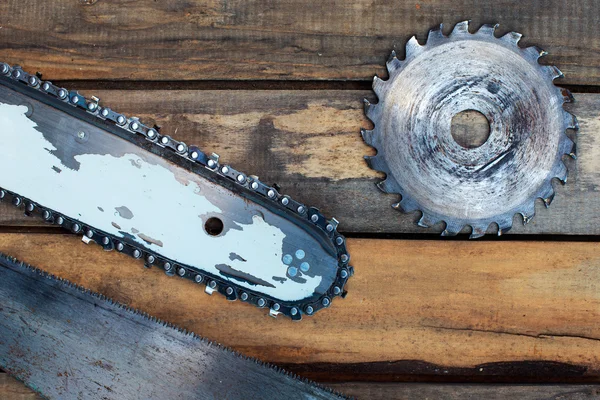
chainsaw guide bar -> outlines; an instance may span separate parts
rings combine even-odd
[[[324,217],[316,208],[306,206],[259,180],[220,162],[217,154],[207,155],[195,146],[190,146],[160,133],[158,128],[144,125],[138,118],[126,116],[100,104],[97,98],[86,98],[77,92],[64,89],[15,67],[0,62],[0,168],[13,173],[0,176],[0,199],[10,202],[30,216],[37,216],[83,237],[84,242],[94,241],[106,250],[116,250],[141,260],[148,266],[158,266],[170,275],[177,275],[203,285],[207,293],[219,292],[231,300],[241,300],[269,310],[271,316],[283,314],[297,320],[329,306],[334,297],[345,296],[345,284],[352,273],[345,238],[337,232],[338,221]]]

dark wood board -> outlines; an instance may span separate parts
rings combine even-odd
[[[35,392],[27,387],[21,382],[10,376],[6,373],[0,372],[0,398],[8,400],[42,400],[43,398]]]
[[[545,400],[550,399],[573,400],[588,400],[597,399],[600,392],[599,385],[468,385],[446,384],[425,384],[403,383],[397,384],[375,383],[350,383],[329,384],[328,386],[357,399],[382,400],[436,400],[473,399],[484,398],[490,400],[499,400],[509,398],[518,398],[522,400]],[[5,373],[0,373],[0,398],[8,400],[40,400],[43,398],[27,387],[20,382]]]
[[[405,383],[401,384],[369,383],[343,383],[330,386],[358,399],[405,400],[456,400],[473,399],[500,400],[509,399],[532,400],[588,400],[597,399],[600,394],[600,388],[595,385],[468,385],[446,384],[423,384]]]
[[[260,0],[207,1],[81,0],[57,0],[50,2],[30,0],[5,0],[0,3],[0,51],[2,60],[44,73],[50,79],[161,80],[368,80],[375,74],[385,75],[384,63],[393,48],[402,55],[406,40],[415,35],[423,42],[429,29],[444,22],[447,32],[459,21],[472,19],[474,30],[484,23],[501,23],[499,35],[513,30],[524,34],[523,45],[538,45],[551,53],[546,62],[558,65],[566,75],[565,83],[581,85],[598,85],[600,78],[600,32],[597,28],[598,7],[595,0],[553,0],[535,1],[501,0],[481,3],[470,0],[444,1],[397,0],[393,1],[349,0],[344,1],[326,0],[297,2]]]
[[[359,129],[370,125],[363,115],[361,98],[373,96],[367,91],[170,91],[108,91],[88,90],[84,94],[96,94],[108,105],[129,115],[135,115],[150,124],[155,122],[164,127],[162,131],[188,143],[198,145],[206,151],[220,153],[221,160],[249,174],[255,174],[268,183],[279,182],[284,192],[307,204],[317,206],[328,216],[334,216],[341,222],[340,229],[347,233],[426,234],[437,236],[443,229],[442,223],[428,230],[417,226],[418,213],[402,214],[390,207],[399,197],[381,193],[375,185],[382,175],[368,168],[362,156],[375,154],[362,140]],[[557,194],[552,205],[548,209],[538,200],[536,217],[527,225],[523,226],[520,214],[514,217],[514,227],[508,234],[596,235],[600,233],[600,152],[597,145],[600,141],[600,94],[576,94],[576,102],[567,108],[578,116],[581,128],[576,137],[579,155],[577,160],[566,159],[569,169],[568,183],[564,186],[555,182]],[[1,225],[46,225],[4,205],[0,217]]]

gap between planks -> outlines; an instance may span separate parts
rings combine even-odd
[[[56,86],[80,90],[143,90],[147,91],[164,90],[271,90],[284,90],[288,91],[295,90],[307,90],[358,90],[369,91],[372,87],[372,80],[364,81],[358,80],[336,81],[321,81],[317,80],[307,81],[261,80],[213,80],[163,81],[97,80],[70,80],[66,81],[52,81]],[[574,93],[600,93],[600,85],[561,85],[561,78],[554,81],[555,85],[562,87]]]
[[[488,235],[481,238],[476,239],[477,242],[533,242],[537,241],[552,242],[600,242],[600,235],[594,235],[504,235],[499,237],[492,235]],[[444,237],[435,233],[418,235],[409,233],[405,234],[371,233],[349,232],[339,231],[348,239],[364,239],[397,240],[421,240],[444,241],[450,242],[455,241],[473,241],[473,239],[469,239],[468,235],[459,235],[451,237]],[[27,226],[10,225],[0,226],[0,234],[27,234],[31,235],[40,234],[44,235],[49,234],[63,235],[66,233],[73,233],[66,229],[55,225],[48,224],[47,226],[39,226],[35,225]],[[82,235],[75,235],[76,237]]]

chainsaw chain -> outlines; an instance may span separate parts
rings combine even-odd
[[[146,267],[156,266],[162,268],[169,277],[175,275],[189,279],[198,284],[204,284],[206,294],[219,292],[232,301],[239,299],[261,308],[268,308],[271,316],[275,317],[280,313],[299,321],[303,314],[310,315],[323,308],[329,307],[333,298],[338,296],[345,297],[346,293],[344,287],[349,277],[353,275],[353,267],[348,265],[350,258],[346,249],[346,240],[337,230],[338,222],[335,218],[329,219],[323,216],[317,208],[307,206],[294,200],[289,196],[280,194],[277,188],[264,184],[255,176],[246,174],[220,162],[217,154],[206,154],[196,146],[190,146],[167,135],[162,135],[157,126],[151,127],[144,125],[137,117],[128,117],[109,108],[100,105],[100,101],[97,97],[86,98],[78,92],[59,87],[48,81],[42,81],[39,75],[33,75],[26,72],[19,66],[13,66],[0,62],[0,78],[11,79],[52,97],[53,101],[61,101],[75,108],[82,109],[100,119],[111,123],[132,135],[140,135],[160,149],[159,154],[163,154],[164,149],[168,149],[182,158],[205,167],[211,173],[225,178],[236,183],[240,189],[257,193],[269,200],[273,207],[286,210],[308,220],[318,229],[324,232],[332,243],[337,252],[338,268],[336,279],[329,289],[315,301],[307,302],[285,302],[259,292],[241,288],[233,283],[194,267],[179,264],[172,260],[145,248],[141,248],[113,235],[95,228],[75,219],[57,212],[9,190],[0,187],[0,201],[8,200],[18,208],[24,208],[26,216],[39,216],[46,222],[56,224],[76,234],[82,234],[84,243],[94,242],[100,245],[106,250],[116,250],[137,259],[142,259]]]

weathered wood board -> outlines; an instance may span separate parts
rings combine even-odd
[[[600,388],[596,385],[472,385],[438,384],[400,383],[395,384],[383,383],[340,383],[328,385],[340,392],[357,399],[382,400],[423,400],[442,399],[449,400],[471,398],[484,398],[488,400],[499,400],[509,398],[518,398],[522,400],[545,400],[550,399],[573,400],[587,400],[597,399]],[[11,400],[40,400],[43,398],[20,382],[5,373],[0,373],[0,398]]]
[[[430,229],[419,228],[415,223],[420,213],[402,214],[390,207],[399,197],[381,193],[375,185],[382,175],[368,168],[362,156],[374,154],[374,150],[362,142],[359,129],[370,126],[362,111],[362,97],[374,97],[370,92],[364,91],[100,91],[89,90],[88,95],[95,94],[114,109],[140,117],[144,122],[161,124],[164,132],[188,143],[198,145],[206,151],[220,153],[222,161],[271,183],[280,183],[284,192],[305,203],[319,207],[326,215],[337,217],[342,232],[373,233],[415,233],[436,235],[444,229],[441,223]],[[581,128],[577,134],[578,160],[567,159],[569,169],[568,184],[555,183],[557,196],[548,210],[538,199],[536,217],[527,225],[523,226],[521,217],[517,214],[511,234],[533,234],[592,235],[600,233],[600,118],[600,94],[576,94],[576,102],[567,107],[578,116]],[[22,212],[3,206],[0,221],[4,225],[39,225],[44,223],[23,216]]]
[[[271,320],[266,313],[244,304],[230,303],[221,296],[206,296],[202,287],[178,278],[169,277],[157,269],[145,270],[141,263],[116,252],[106,253],[98,246],[86,246],[75,236],[51,234],[0,234],[0,251],[22,260],[242,352],[318,380],[395,380],[401,375],[417,375],[441,378],[456,375],[484,379],[512,376],[515,380],[550,381],[560,378],[600,381],[600,297],[598,287],[600,280],[600,243],[441,241],[350,239],[348,244],[356,274],[349,282],[347,299],[334,299],[332,307],[298,323],[285,318]]]
[[[597,399],[600,393],[598,386],[594,385],[477,385],[433,384],[405,383],[394,384],[378,383],[344,383],[331,385],[336,389],[343,390],[345,394],[360,399],[415,400],[455,400],[474,399],[497,400],[513,399],[528,400],[547,400],[551,399],[570,400],[588,400]]]
[[[39,400],[44,399],[32,390],[25,386],[22,382],[18,381],[7,374],[0,372],[0,398],[8,400]]]
[[[570,84],[598,84],[600,77],[600,33],[597,28],[597,6],[594,0],[501,1],[476,3],[470,0],[444,1],[387,1],[349,0],[341,2],[332,0],[295,2],[259,0],[210,1],[190,0],[184,2],[129,0],[59,0],[50,2],[6,0],[0,3],[0,50],[3,60],[45,73],[49,79],[200,80],[210,79],[361,80],[370,79],[375,73],[384,75],[384,63],[392,48],[402,54],[406,40],[415,35],[423,42],[429,29],[444,22],[447,32],[459,21],[472,19],[474,30],[484,23],[501,23],[499,35],[513,30],[524,34],[523,45],[539,45],[552,54],[547,60],[562,69]]]

